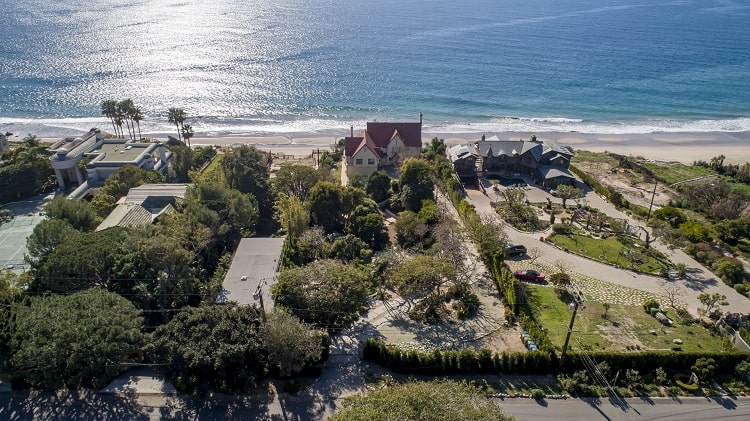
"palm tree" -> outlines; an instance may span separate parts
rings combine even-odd
[[[101,104],[101,110],[102,114],[109,118],[112,124],[116,136],[117,134],[117,128],[115,124],[115,119],[117,104],[116,100],[104,100]]]
[[[178,140],[181,140],[181,125],[185,119],[185,115],[184,110],[180,108],[173,107],[168,109],[168,120],[170,123],[174,123],[177,129],[178,136]]]
[[[140,121],[142,121],[143,117],[142,111],[139,107],[134,107],[132,111],[131,118],[136,124],[138,128],[138,137],[140,141],[142,138],[140,127]]]
[[[194,131],[191,125],[187,124],[182,129],[182,133],[183,139],[185,139],[188,143],[188,147],[191,147],[190,142],[190,138],[194,136]]]
[[[127,128],[129,132],[129,137],[134,140],[135,136],[135,126],[132,122],[132,116],[133,110],[135,106],[131,98],[127,98],[127,99],[120,101],[117,105],[118,110],[121,114],[126,124]],[[130,129],[132,125],[132,130]]]
[[[46,147],[41,146],[40,139],[35,135],[30,134],[23,138],[23,144],[13,151],[13,163],[19,166],[32,166],[34,162],[42,155]]]

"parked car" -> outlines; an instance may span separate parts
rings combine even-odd
[[[505,252],[506,256],[514,256],[523,255],[527,253],[527,248],[523,245],[521,245],[507,244]]]
[[[524,280],[534,282],[545,283],[545,275],[539,272],[532,270],[519,270],[514,272],[514,276],[520,280]]]

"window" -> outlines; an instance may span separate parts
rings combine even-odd
[[[368,165],[375,165],[375,160],[372,158],[368,158]]]
[[[363,163],[363,159],[359,158],[358,158],[355,160],[355,164],[358,165],[362,165]]]

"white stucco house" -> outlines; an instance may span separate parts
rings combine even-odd
[[[137,143],[120,139],[108,139],[99,129],[93,128],[81,137],[68,137],[57,142],[49,148],[54,154],[49,158],[60,188],[65,190],[72,184],[81,187],[90,182],[103,182],[109,176],[118,172],[120,168],[130,165],[146,170],[166,171],[171,155],[162,143]],[[80,165],[83,160],[85,164],[85,169]]]

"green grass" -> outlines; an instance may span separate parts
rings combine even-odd
[[[650,170],[658,180],[670,184],[695,178],[708,175],[717,174],[714,170],[708,168],[697,166],[687,165],[680,163],[664,163],[642,162],[641,165]]]
[[[619,162],[607,153],[603,153],[593,152],[582,150],[576,150],[575,154],[570,161],[573,163],[600,163],[607,164],[611,167],[617,167]]]
[[[640,252],[644,259],[644,263],[634,266],[636,270],[649,273],[657,273],[662,269],[669,269],[670,263],[665,260],[659,260],[645,253],[645,243],[639,240],[635,240],[632,244],[625,244],[619,237],[611,236],[605,239],[598,239],[576,234],[568,236],[558,235],[549,236],[549,240],[560,247],[595,260],[623,267],[630,267],[630,262],[625,256],[620,255],[621,251],[634,250]]]
[[[576,318],[570,343],[570,350],[579,350],[583,348],[594,351],[620,351],[671,350],[675,345],[672,339],[682,339],[681,351],[685,352],[719,352],[723,350],[720,336],[714,335],[706,329],[698,325],[688,326],[680,325],[676,319],[673,326],[664,326],[656,319],[643,311],[643,307],[612,304],[604,319],[605,309],[603,303],[587,301],[579,310]],[[557,348],[562,349],[572,313],[568,306],[568,300],[559,298],[553,288],[531,285],[527,287],[528,297],[534,316]],[[677,318],[671,310],[667,315],[672,318]]]
[[[750,200],[750,185],[747,184],[735,182],[731,184],[731,193],[733,193],[739,195],[743,197],[747,200]]]

